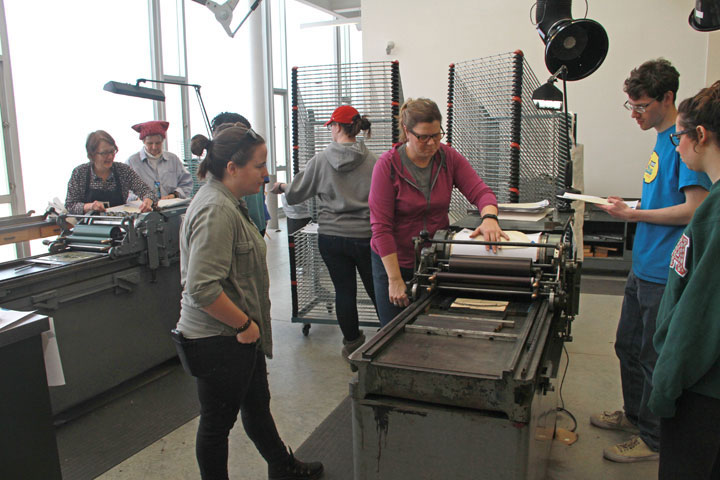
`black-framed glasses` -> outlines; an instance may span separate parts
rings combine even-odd
[[[656,101],[657,100],[653,99],[651,101],[644,104],[634,104],[636,105],[631,104],[629,100],[626,101],[623,106],[629,111],[635,111],[635,112],[640,114],[645,113],[646,110],[649,105]]]
[[[95,155],[100,156],[105,158],[113,156],[118,152],[118,148],[114,148],[114,149],[103,151],[96,152]]]
[[[689,133],[693,131],[695,129],[690,128],[688,129],[682,130],[682,131],[669,134],[670,139],[671,143],[675,146],[679,146],[681,136]]]
[[[435,142],[440,141],[444,137],[445,133],[443,128],[441,126],[441,132],[433,134],[417,134],[412,130],[408,128],[408,132],[415,136],[419,142],[425,143],[431,140]]]

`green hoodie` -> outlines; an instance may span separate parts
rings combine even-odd
[[[674,417],[676,402],[685,390],[720,399],[720,295],[717,291],[720,287],[720,182],[716,182],[711,188],[708,196],[697,209],[690,223],[685,229],[672,254],[668,280],[657,317],[654,345],[659,355],[653,374],[653,388],[648,404],[651,410],[660,417]]]

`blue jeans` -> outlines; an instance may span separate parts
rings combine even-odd
[[[320,253],[328,269],[335,291],[335,306],[337,320],[346,342],[352,342],[360,337],[357,303],[357,290],[356,269],[359,274],[365,289],[373,304],[375,304],[372,270],[370,266],[370,238],[355,238],[318,234],[318,245]]]
[[[652,375],[658,356],[653,345],[653,338],[656,328],[656,319],[660,302],[666,285],[641,280],[631,271],[627,279],[621,313],[616,336],[615,350],[620,363],[622,388],[625,416],[639,428],[641,439],[654,451],[659,451],[660,425],[659,418],[650,412],[647,404],[652,388]]]
[[[372,251],[371,255],[372,259],[372,271],[378,315],[381,326],[385,326],[387,324],[401,312],[403,311],[405,307],[399,307],[392,304],[389,299],[389,279],[381,258],[378,254]],[[414,271],[410,268],[404,268],[400,267],[401,277],[407,282],[413,278]]]
[[[228,437],[240,411],[244,430],[268,464],[275,464],[287,461],[289,454],[277,431],[270,409],[270,398],[265,357],[256,344],[241,344],[232,336],[215,336],[199,339],[182,339],[178,344],[178,351],[187,372],[196,377],[199,398],[201,409],[199,426],[196,439],[196,454],[202,480],[228,480]]]

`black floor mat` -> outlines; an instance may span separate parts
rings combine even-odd
[[[56,429],[56,434],[63,478],[67,480],[78,480],[93,479],[156,441],[192,419],[199,414],[199,406],[194,379],[185,373],[177,361],[166,364],[152,373],[155,378],[132,390],[81,416],[74,418]]]
[[[295,452],[298,459],[306,461],[320,461],[324,464],[325,473],[322,480],[353,480],[352,409],[352,401],[348,395],[311,434]]]

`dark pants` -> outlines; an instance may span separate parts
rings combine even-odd
[[[312,220],[309,216],[308,218],[295,219],[287,217],[286,221],[287,229],[287,234],[290,235],[294,234],[298,230],[302,228]]]
[[[405,307],[396,306],[389,302],[389,279],[381,258],[378,254],[372,251],[371,255],[372,259],[372,271],[376,302],[379,319],[381,326],[385,326],[387,324],[401,312],[403,311]],[[413,269],[400,267],[401,277],[407,282],[413,278]]]
[[[657,359],[657,354],[653,345],[653,338],[656,328],[656,319],[660,302],[666,285],[641,280],[631,271],[627,279],[621,313],[616,336],[615,350],[620,362],[622,388],[625,416],[638,427],[642,440],[654,451],[659,451],[660,419],[650,411],[647,404],[652,388],[652,375]]]
[[[183,364],[190,374],[196,377],[199,399],[201,406],[200,421],[196,439],[196,455],[203,480],[228,480],[228,436],[240,412],[245,431],[263,457],[270,464],[281,463],[290,458],[286,448],[279,436],[270,409],[270,398],[265,357],[256,344],[239,344],[234,336],[216,336],[184,341],[183,345],[185,357]]]
[[[370,262],[370,238],[355,238],[318,234],[318,246],[322,257],[328,269],[335,291],[335,305],[337,320],[346,342],[352,342],[360,336],[357,303],[357,290],[356,269],[359,274],[365,289],[373,304],[375,304],[375,295],[373,287],[373,277]]]
[[[659,480],[716,480],[720,479],[720,399],[714,398],[688,391],[684,391],[678,400],[674,418],[661,418]]]

